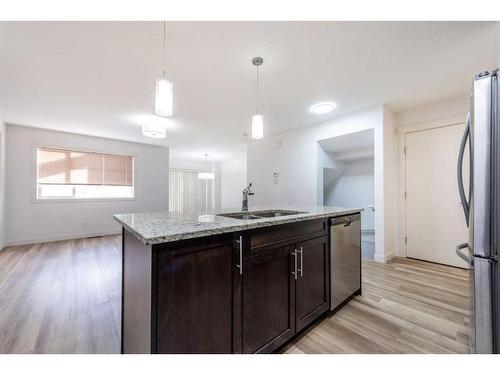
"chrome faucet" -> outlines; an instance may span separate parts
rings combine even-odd
[[[250,184],[242,191],[243,196],[242,203],[242,211],[248,211],[248,196],[251,195],[255,195],[253,194],[255,193],[250,190],[252,185],[252,183],[248,183]]]

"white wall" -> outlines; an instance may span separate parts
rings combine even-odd
[[[441,101],[430,103],[426,105],[395,113],[394,117],[395,127],[401,127],[450,118],[457,116],[465,116],[469,108],[469,97],[466,95],[448,99]]]
[[[365,158],[363,159],[347,160],[343,162],[343,168],[341,173],[332,181],[324,186],[324,204],[327,206],[350,207],[359,207],[364,208],[362,215],[362,229],[374,229],[374,212],[368,207],[374,204],[374,162],[373,158]]]
[[[169,168],[176,169],[196,170],[197,171],[204,170],[206,169],[206,165],[205,161],[194,160],[177,158],[171,157],[170,160],[169,164]],[[208,163],[209,165],[209,169],[212,170],[213,168],[213,163]]]
[[[240,209],[242,202],[242,192],[247,185],[247,160],[243,157],[223,161],[220,163],[221,177],[221,208],[227,209],[228,208],[235,208]],[[249,204],[252,205],[254,196],[249,196]]]
[[[5,194],[5,187],[6,157],[6,149],[5,145],[6,133],[6,127],[3,121],[0,118],[0,250],[3,249],[5,242]]]
[[[168,210],[168,184],[169,152],[168,148],[46,130],[7,124],[6,139],[6,219],[5,232],[7,245],[26,243],[33,243],[53,240],[84,237],[115,233],[120,231],[119,225],[113,221],[112,214],[118,213]],[[36,146],[56,147],[80,150],[132,155],[135,157],[135,200],[128,200],[39,202],[35,201],[36,157]]]
[[[375,215],[376,219],[375,228],[375,249],[374,260],[379,261],[384,261],[396,254],[398,247],[398,232],[400,224],[398,220],[398,202],[399,192],[398,185],[399,181],[398,176],[398,138],[395,126],[394,115],[388,108],[384,106],[383,111],[383,134],[378,136],[383,138],[383,143],[375,143],[375,158],[382,150],[383,154],[383,163],[375,163]],[[377,172],[377,166],[383,168],[383,172]],[[383,236],[377,234],[377,231],[384,234]],[[383,183],[379,182],[383,175]],[[383,253],[379,249],[385,249]],[[377,154],[377,146],[379,149]],[[379,191],[383,188],[383,192]]]
[[[324,160],[319,149],[318,141],[325,139],[369,129],[374,129],[374,155],[376,252],[375,259],[384,262],[395,253],[396,240],[395,222],[396,213],[393,201],[398,198],[392,194],[397,190],[395,186],[385,186],[390,184],[395,185],[397,178],[397,137],[395,133],[392,113],[385,106],[379,105],[335,118],[316,125],[304,127],[262,140],[251,143],[248,148],[248,181],[253,182],[256,194],[253,198],[254,204],[276,206],[310,206],[323,203],[323,176]],[[273,173],[280,173],[279,184],[273,184]],[[384,225],[384,220],[395,220]],[[281,147],[276,148],[277,142],[281,142]],[[385,201],[389,212],[385,213]]]
[[[382,106],[376,106],[312,126],[304,127],[261,140],[252,142],[248,146],[247,164],[248,181],[253,183],[255,194],[252,199],[256,205],[300,205],[309,206],[323,203],[323,183],[322,178],[323,160],[318,154],[321,147],[316,143],[320,140],[374,128],[382,122]],[[280,174],[278,184],[273,184],[273,171]],[[275,142],[281,142],[281,147],[275,148]]]

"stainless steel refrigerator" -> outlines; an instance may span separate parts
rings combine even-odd
[[[469,242],[458,245],[456,251],[458,256],[471,264],[471,334],[470,341],[472,353],[499,353],[500,347],[500,277],[497,257],[500,239],[500,144],[499,101],[498,68],[495,72],[482,72],[474,78],[471,94],[471,107],[467,119],[466,127],[459,151],[457,171],[459,192],[466,222],[469,229]],[[468,152],[470,160],[470,171],[468,192],[464,187],[462,168],[464,157]]]

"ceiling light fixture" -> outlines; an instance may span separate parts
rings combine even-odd
[[[252,65],[256,66],[257,76],[256,97],[257,101],[256,110],[256,114],[252,116],[252,139],[263,139],[263,129],[264,125],[263,116],[259,112],[259,66],[263,64],[263,57],[256,57],[252,59]]]
[[[155,113],[160,116],[165,117],[171,117],[173,114],[173,83],[166,79],[166,21],[163,21],[163,61],[162,78],[156,80],[155,107]]]
[[[216,175],[212,172],[209,172],[208,159],[208,154],[205,154],[205,171],[203,172],[199,172],[198,175],[198,179],[203,180],[213,180],[215,176]]]
[[[329,101],[325,102],[316,103],[310,107],[310,111],[315,114],[325,114],[333,111],[336,107],[336,103]]]
[[[159,121],[151,121],[142,125],[142,134],[145,136],[153,138],[165,138],[166,136],[166,125]]]

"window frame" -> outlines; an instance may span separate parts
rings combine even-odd
[[[50,146],[37,144],[32,144],[32,167],[31,180],[35,182],[32,185],[32,192],[31,203],[59,203],[76,202],[74,203],[83,202],[109,202],[132,201],[136,201],[138,197],[138,190],[136,184],[136,154],[130,153],[126,155],[97,149],[88,149],[84,150],[80,148],[69,147],[66,145],[61,146],[55,145]],[[132,157],[132,164],[133,176],[132,181],[133,193],[133,197],[108,197],[98,198],[94,197],[90,198],[62,198],[64,197],[56,198],[40,198],[38,195],[38,149],[40,148],[54,149],[86,153],[93,153],[120,156],[128,156]]]

